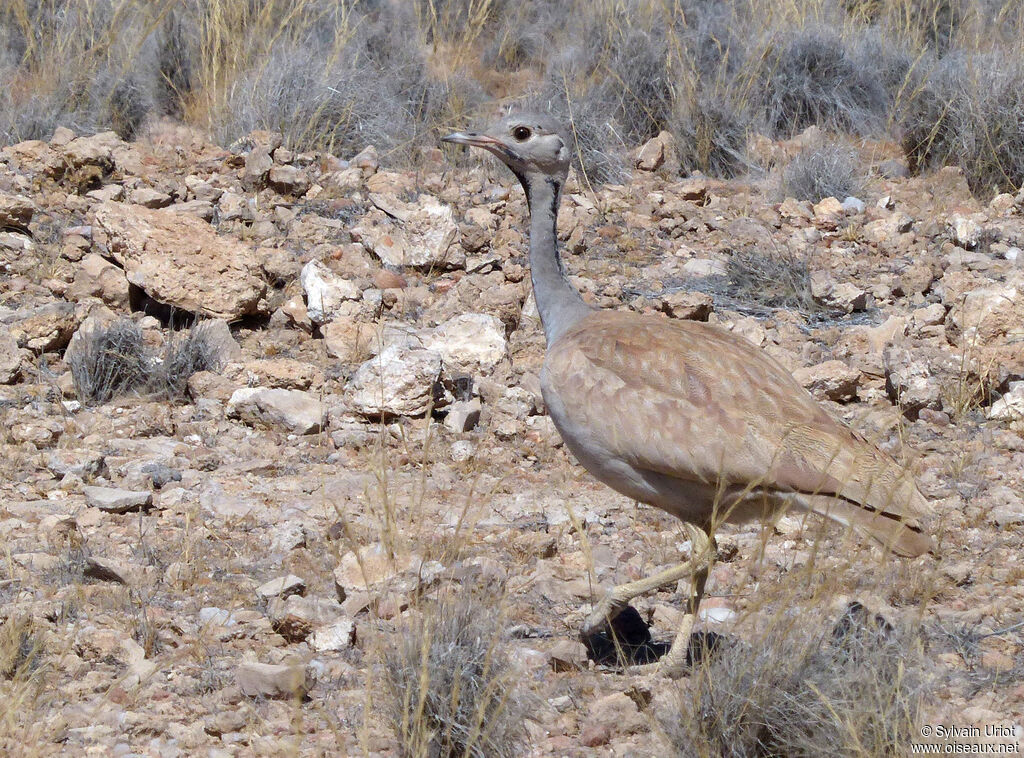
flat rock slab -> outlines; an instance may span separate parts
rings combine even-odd
[[[93,231],[95,241],[106,247],[109,255],[125,269],[128,281],[160,303],[192,313],[231,320],[266,311],[265,284],[260,275],[259,261],[252,246],[234,239],[217,235],[210,225],[198,218],[166,209],[152,209],[116,202],[103,202],[95,209]]]
[[[430,196],[421,196],[416,203],[405,203],[392,195],[371,193],[370,198],[376,208],[366,215],[351,230],[352,237],[387,265],[395,267],[442,268],[459,268],[465,264],[465,253],[457,243],[459,232],[451,207]]]
[[[282,698],[303,697],[314,684],[308,674],[304,665],[268,664],[248,662],[240,665],[236,672],[236,681],[243,695],[250,697]]]
[[[107,512],[116,513],[124,513],[150,507],[152,503],[152,493],[148,491],[135,491],[97,486],[84,486],[82,490],[85,496],[87,504]]]
[[[229,400],[226,411],[228,416],[238,418],[248,423],[280,428],[296,434],[306,434],[319,432],[322,427],[325,410],[321,401],[313,394],[297,390],[255,387],[237,389]]]

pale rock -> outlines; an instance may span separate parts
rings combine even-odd
[[[414,553],[400,551],[393,554],[380,542],[358,548],[358,553],[351,551],[343,555],[334,572],[335,588],[340,603],[349,596],[358,593],[378,593],[384,590],[399,592],[410,592],[426,588],[436,583],[444,567],[436,561],[426,561],[420,556]]]
[[[10,337],[14,339],[19,348],[26,348],[37,353],[62,349],[67,346],[79,322],[74,304],[65,302],[53,302],[16,311],[6,311],[0,307],[0,325],[6,325]]]
[[[439,325],[423,339],[424,347],[440,354],[447,369],[470,373],[490,370],[507,355],[507,347],[504,326],[499,318],[491,314],[479,313],[460,314]]]
[[[385,202],[391,199],[418,192],[419,186],[417,180],[411,172],[378,171],[366,178],[366,188],[371,194],[370,198],[376,205],[375,196]],[[390,214],[391,208],[380,208]]]
[[[364,179],[364,174],[359,168],[351,167],[338,171],[333,172],[322,178],[327,185],[344,193],[348,193],[357,190],[362,186]]]
[[[307,546],[308,540],[307,528],[303,524],[290,521],[275,525],[270,532],[270,550],[274,553],[286,553]]]
[[[811,274],[811,295],[815,301],[827,306],[841,310],[847,313],[866,310],[874,305],[874,300],[871,294],[850,283],[844,282],[836,283],[827,271],[816,271]]]
[[[315,681],[302,664],[267,664],[252,662],[241,663],[236,671],[236,682],[243,695],[250,697],[258,697],[282,699],[301,698],[314,686]]]
[[[172,204],[173,200],[171,196],[166,193],[150,187],[139,187],[132,191],[129,198],[132,203],[138,205],[153,209],[166,207]]]
[[[315,629],[333,623],[343,614],[339,601],[314,596],[308,597],[297,594],[291,594],[286,596],[270,598],[267,609],[272,629],[290,642],[295,643],[305,641]]]
[[[306,309],[309,319],[316,324],[323,324],[331,320],[345,301],[359,300],[362,296],[361,290],[350,280],[341,278],[319,261],[314,260],[307,263],[301,270],[300,281],[306,300]]]
[[[785,199],[780,205],[778,209],[779,214],[783,219],[796,220],[810,220],[813,216],[812,204],[808,201],[800,201],[790,197]]]
[[[227,628],[237,625],[238,621],[235,616],[231,611],[214,606],[206,606],[199,610],[198,617],[200,624],[223,627]]]
[[[167,209],[155,210],[116,203],[104,203],[95,209],[94,237],[126,271],[128,280],[158,302],[193,313],[215,318],[233,319],[265,312],[266,304],[263,298],[266,290],[257,256],[250,245],[215,233],[209,225],[191,216],[178,214]]]
[[[727,268],[725,263],[719,260],[703,258],[693,258],[685,262],[682,267],[683,274],[693,277],[700,277],[723,276],[727,275]]]
[[[946,231],[952,241],[958,246],[967,250],[972,250],[978,246],[982,232],[982,227],[972,218],[956,215],[949,219],[946,223]]]
[[[98,475],[105,470],[105,457],[102,452],[69,448],[60,448],[50,452],[47,457],[47,469],[56,476],[74,475],[82,479],[87,479]]]
[[[74,131],[64,126],[59,126],[55,128],[50,140],[50,145],[54,147],[62,147],[68,144],[71,140],[75,139],[76,135]]]
[[[712,296],[702,292],[690,291],[683,290],[661,295],[662,309],[671,318],[700,321],[707,321],[714,308],[714,300]]]
[[[613,733],[628,734],[641,730],[647,726],[647,719],[638,709],[635,701],[623,692],[617,692],[603,697],[593,702],[590,706],[587,720],[588,724],[603,725],[609,728]]]
[[[90,554],[86,559],[83,576],[101,581],[111,582],[126,585],[134,584],[133,577],[137,572],[131,567],[119,561]]]
[[[916,421],[921,410],[926,408],[937,411],[942,410],[942,399],[940,383],[927,360],[915,357],[914,353],[906,348],[898,345],[889,345],[883,352],[887,393],[893,403],[898,406],[906,417]]]
[[[303,297],[296,296],[290,298],[281,306],[280,311],[286,319],[291,324],[308,333],[312,331],[313,327],[313,323],[309,317],[305,302]]]
[[[28,230],[35,208],[34,203],[27,197],[0,192],[0,228],[9,227]]]
[[[849,365],[865,374],[882,377],[886,372],[883,357],[883,352],[886,346],[901,338],[906,334],[908,322],[905,317],[893,315],[881,324],[876,326],[859,325],[847,329],[836,345],[837,358],[843,358]]]
[[[296,594],[301,595],[305,594],[307,586],[303,579],[292,574],[277,577],[266,582],[257,588],[256,592],[259,597],[265,600],[273,598],[287,598],[288,596]]]
[[[69,340],[64,353],[64,360],[68,365],[72,365],[85,356],[84,352],[88,347],[89,343],[98,333],[116,320],[116,314],[107,308],[93,308],[89,316],[85,318],[74,332]]]
[[[854,215],[863,213],[866,207],[865,202],[856,197],[852,196],[847,196],[842,202],[842,210],[848,215]]]
[[[89,253],[82,258],[76,271],[74,280],[65,295],[69,300],[80,301],[87,297],[98,297],[111,307],[126,311],[129,304],[129,283],[123,269],[97,254]]]
[[[815,218],[821,221],[835,221],[842,217],[845,212],[843,206],[837,198],[828,196],[812,206]]]
[[[184,183],[193,200],[211,203],[216,202],[225,191],[210,181],[201,178],[197,175],[190,175],[185,178]]]
[[[472,430],[479,424],[482,408],[479,397],[466,400],[453,401],[447,408],[447,414],[444,419],[444,426],[456,434],[461,434]]]
[[[152,504],[152,491],[133,491],[110,487],[90,486],[86,485],[81,488],[88,505],[110,513],[124,513],[149,508]]]
[[[685,201],[701,206],[707,205],[711,197],[706,179],[700,178],[689,178],[675,185],[675,190],[679,198]]]
[[[226,491],[220,482],[210,479],[205,482],[199,493],[199,505],[204,512],[219,518],[231,520],[246,518],[259,504],[251,495],[244,491]]]
[[[6,327],[0,326],[0,384],[10,384],[15,382],[21,377],[22,353],[15,339],[9,332]]]
[[[934,303],[925,307],[916,309],[911,314],[911,328],[917,332],[928,326],[936,326],[940,325],[944,322],[946,314],[946,310],[944,305],[940,303]]]
[[[266,182],[267,176],[274,164],[271,154],[271,146],[264,144],[257,144],[245,155],[242,182],[244,187],[251,190],[261,188]]]
[[[837,360],[830,360],[814,366],[797,368],[793,373],[794,378],[804,387],[818,397],[840,402],[850,402],[856,399],[857,389],[860,377],[860,372],[847,366],[844,362]]]
[[[588,657],[586,647],[579,640],[563,639],[558,641],[550,648],[548,657],[549,663],[554,671],[559,672],[577,671],[586,669],[588,665]]]
[[[372,145],[368,145],[353,157],[349,162],[350,165],[368,173],[376,172],[379,166],[379,157],[376,148]]]
[[[705,623],[718,624],[727,624],[737,619],[739,615],[736,611],[730,608],[722,606],[707,607],[701,606],[698,612],[698,618]]]
[[[226,378],[251,387],[255,386],[282,389],[307,390],[322,385],[324,378],[323,372],[320,368],[305,361],[289,358],[266,358],[231,364],[225,367],[223,374]]]
[[[947,334],[956,345],[963,339],[968,344],[981,346],[1002,342],[1017,342],[1024,336],[1024,273],[1015,272],[1003,283],[995,283],[990,286],[971,290],[953,301],[946,322]]]
[[[211,202],[203,200],[193,200],[182,203],[178,203],[168,206],[167,210],[176,213],[189,215],[206,222],[212,222],[214,215],[214,208]]]
[[[439,407],[444,404],[445,397],[435,399],[435,389],[441,373],[442,357],[438,352],[421,348],[404,346],[399,344],[388,347],[375,357],[365,362],[356,370],[350,382],[350,401],[354,410],[363,415],[372,418],[396,416],[421,416],[431,407]]]
[[[309,177],[303,170],[291,165],[276,165],[269,169],[268,177],[270,186],[279,193],[292,195],[297,197],[306,194],[311,184]]]
[[[62,156],[68,168],[77,169],[87,166],[96,166],[106,173],[114,169],[114,148],[125,144],[116,133],[109,131],[86,137],[79,137],[72,140],[63,146]]]
[[[225,222],[238,220],[245,221],[250,221],[254,219],[254,213],[251,204],[247,198],[233,192],[224,192],[221,196],[218,202],[218,209],[220,220]]]
[[[394,196],[370,194],[376,209],[365,215],[351,231],[352,237],[388,266],[408,266],[422,268],[458,268],[465,263],[465,251],[457,243],[459,232],[452,209],[431,196],[421,196],[416,203],[404,203]]]
[[[661,131],[658,135],[648,141],[638,152],[635,162],[635,167],[642,171],[653,172],[663,168],[672,171],[678,170],[679,162],[676,149],[676,142],[674,136],[666,131]]]
[[[313,650],[319,653],[337,652],[353,647],[356,642],[356,625],[353,619],[345,617],[337,620],[316,630],[307,638],[307,642]]]
[[[292,433],[301,435],[319,432],[322,428],[325,410],[322,402],[315,396],[305,391],[262,387],[244,387],[234,391],[229,400],[225,411],[228,418],[237,418],[249,424],[257,424],[272,428],[280,428]]]
[[[350,318],[337,318],[320,325],[320,331],[327,354],[331,357],[347,363],[366,360],[373,351],[371,347],[376,341],[376,329],[374,325]]]
[[[451,444],[450,452],[450,456],[453,462],[458,463],[464,463],[472,458],[475,453],[476,445],[470,440],[457,440]]]
[[[986,413],[986,417],[991,420],[1011,422],[1024,419],[1024,382],[1012,382],[1009,391],[993,402]]]
[[[232,362],[242,360],[242,349],[232,335],[228,321],[221,319],[209,319],[200,322],[192,328],[192,334],[203,341],[205,345],[209,347],[212,360],[217,367],[222,367]]]
[[[926,263],[911,264],[901,272],[899,279],[899,287],[906,295],[921,294],[928,292],[935,279],[935,273],[931,266]]]

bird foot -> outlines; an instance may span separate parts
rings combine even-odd
[[[587,617],[581,627],[580,634],[582,639],[592,638],[599,634],[607,634],[611,631],[614,620],[628,607],[628,601],[620,601],[615,598],[612,592],[608,592],[598,603]]]

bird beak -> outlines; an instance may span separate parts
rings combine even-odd
[[[494,137],[484,134],[473,132],[456,132],[442,138],[442,142],[458,144],[483,148],[494,154],[504,161],[515,160],[516,156],[502,141]]]
[[[442,138],[442,142],[447,142],[457,144],[480,147],[486,149],[492,149],[496,145],[501,145],[500,141],[487,135],[473,132],[455,132]]]

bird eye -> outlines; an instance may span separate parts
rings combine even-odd
[[[531,135],[531,130],[525,126],[517,126],[512,131],[512,135],[516,140],[521,142],[527,140]]]

